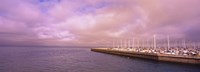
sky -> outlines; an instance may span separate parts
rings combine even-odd
[[[159,37],[164,37],[168,35],[175,38],[182,38],[190,40],[200,40],[200,0],[0,0],[0,45],[33,45],[70,46],[80,46],[101,45],[109,42],[113,40],[128,39],[137,39],[152,38],[152,36],[156,34]]]

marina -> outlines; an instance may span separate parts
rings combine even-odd
[[[121,40],[120,44],[116,43],[113,40],[112,45],[112,47],[102,48],[92,48],[91,51],[107,53],[112,54],[125,56],[132,57],[142,58],[156,60],[160,61],[173,62],[179,63],[192,64],[200,64],[200,54],[199,43],[197,42],[186,42],[185,40],[179,41],[170,41],[169,35],[165,41],[167,42],[158,43],[158,40],[157,40],[155,35],[154,34],[152,41],[146,41],[146,43],[143,39],[141,43],[138,39],[136,43],[134,40],[125,41],[127,40]]]

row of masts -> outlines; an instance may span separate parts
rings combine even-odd
[[[153,49],[158,48],[168,48],[166,49],[175,48],[200,48],[200,42],[194,42],[188,41],[187,43],[184,39],[180,40],[170,40],[170,38],[168,35],[166,39],[162,40],[160,40],[156,39],[156,34],[155,36],[154,34],[153,39],[148,40],[134,39],[128,39],[122,40],[124,39],[118,40],[113,40],[112,43],[112,47],[115,48],[155,48]]]

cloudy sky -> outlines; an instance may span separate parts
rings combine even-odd
[[[200,40],[200,0],[0,0],[0,45],[97,45],[105,43],[114,39],[146,38],[151,37],[155,34],[160,36],[160,37],[168,35],[173,36],[179,38],[185,38],[193,40]]]

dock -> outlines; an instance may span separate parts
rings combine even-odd
[[[200,65],[200,56],[196,55],[198,56],[190,56],[178,55],[166,54],[154,53],[142,52],[138,52],[127,50],[118,50],[111,48],[92,48],[91,51],[104,53],[116,55],[125,56],[134,58],[138,58],[149,59],[158,61],[171,62],[178,63],[191,64]]]

